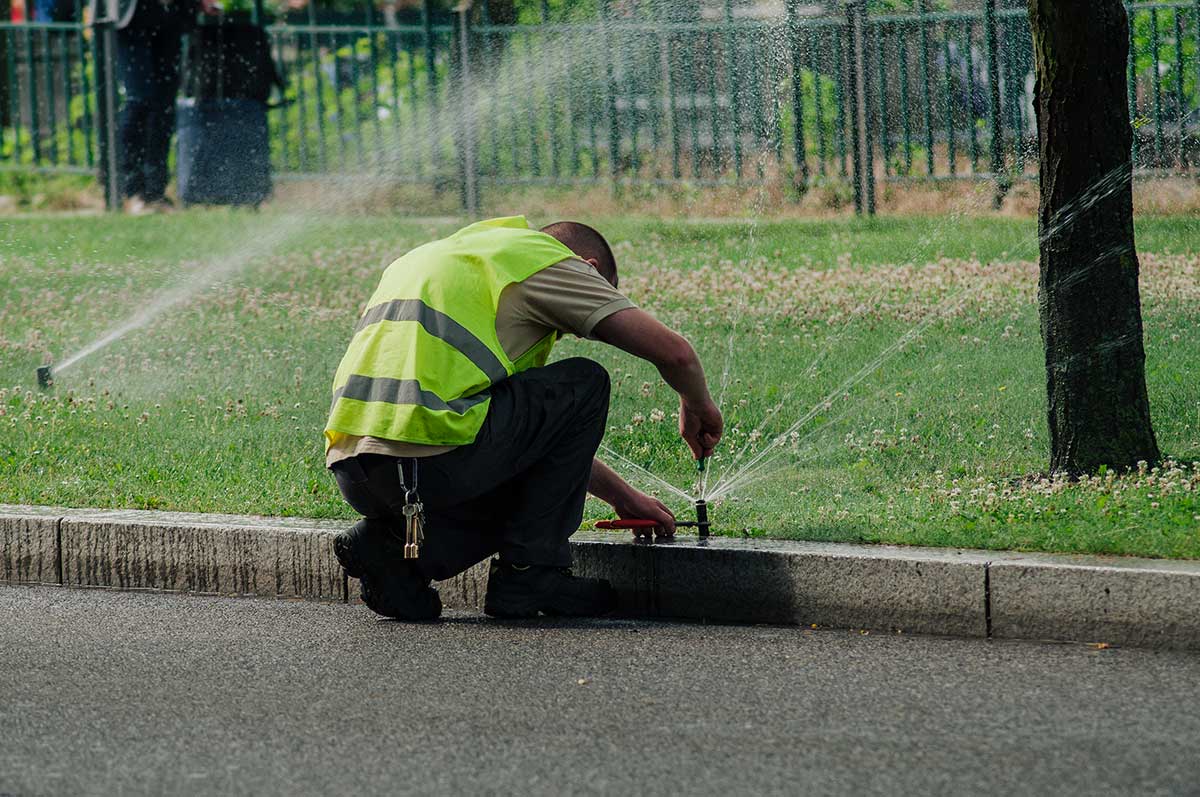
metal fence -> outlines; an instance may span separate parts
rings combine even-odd
[[[682,21],[634,11],[619,16],[602,8],[595,18],[499,25],[467,12],[438,19],[426,8],[418,24],[388,25],[366,17],[362,25],[274,24],[267,31],[286,87],[270,114],[273,168],[279,176],[368,175],[373,179],[420,183],[459,192],[469,207],[483,190],[506,184],[728,184],[782,181],[801,189],[827,180],[853,185],[857,208],[872,213],[876,180],[993,178],[1000,188],[1036,167],[1032,51],[1026,11],[999,8],[990,0],[975,12],[929,12],[919,0],[914,13],[868,14],[862,0],[852,0],[841,15],[805,16],[797,0],[789,0],[778,19],[742,18],[726,0],[721,14]],[[0,169],[94,172],[107,160],[119,90],[105,45],[112,28],[64,23],[0,24]],[[1200,163],[1200,0],[1130,3],[1129,113],[1135,129],[1134,162],[1139,171],[1193,174]]]

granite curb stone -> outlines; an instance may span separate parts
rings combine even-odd
[[[13,511],[9,508],[0,507],[0,583],[56,584],[61,582],[58,564],[58,529],[62,513],[49,508],[44,512]]]
[[[623,609],[634,615],[744,622],[793,623],[983,637],[986,633],[984,583],[987,558],[981,554],[927,549],[711,538],[707,543],[684,535],[669,543],[633,544],[620,535],[581,532],[573,536],[578,573],[610,578],[624,599]]]
[[[759,623],[779,623],[981,637],[1049,639],[1200,649],[1200,562],[744,539],[679,537],[674,543],[633,543],[623,534],[581,531],[572,538],[576,573],[610,579],[618,590],[623,615]],[[128,510],[115,511],[0,505],[0,583],[30,583],[358,602],[358,580],[345,578],[332,552],[331,538],[350,522]],[[487,562],[438,585],[445,607],[480,610],[486,588]]]
[[[124,589],[155,589],[209,594],[244,595],[343,601],[345,597],[345,578],[332,552],[331,538],[341,526],[317,521],[125,510],[121,511],[82,513],[65,517],[61,524],[62,584],[72,586],[97,586]]]
[[[992,634],[998,638],[1066,639],[1096,642],[1114,642],[1140,646],[1200,649],[1200,566],[1194,562],[1097,557],[1062,557],[1034,554],[1018,556],[998,556],[989,567]]]

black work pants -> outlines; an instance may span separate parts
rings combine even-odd
[[[418,560],[424,575],[437,580],[447,579],[498,552],[504,561],[517,565],[570,566],[569,538],[580,526],[592,462],[606,428],[610,381],[602,365],[579,357],[518,373],[492,387],[488,415],[475,441],[438,456],[415,458],[418,491],[426,512],[425,537]],[[347,502],[365,517],[391,520],[398,535],[404,536],[401,514],[403,495],[395,456],[361,455],[333,466],[338,485]],[[412,485],[412,458],[401,461],[406,484]]]
[[[116,51],[119,75],[125,96],[119,115],[118,130],[120,189],[123,196],[139,195],[147,202],[162,199],[169,179],[168,164],[170,145],[175,123],[175,101],[180,78],[180,57],[183,28],[180,21],[166,12],[154,10],[158,3],[150,0],[146,12],[139,7],[129,27],[116,31]]]

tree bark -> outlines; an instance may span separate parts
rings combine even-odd
[[[1040,181],[1039,237],[1040,241],[1039,313],[1046,358],[1051,471],[1075,475],[1094,471],[1101,466],[1124,467],[1158,460],[1159,452],[1151,423],[1145,379],[1143,336],[1132,212],[1131,126],[1127,111],[1128,19],[1121,0],[1028,0],[1037,78],[1035,103],[1039,141]]]

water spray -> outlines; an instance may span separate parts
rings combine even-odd
[[[36,368],[36,375],[38,387],[42,389],[49,389],[53,384],[53,377],[50,364]]]

